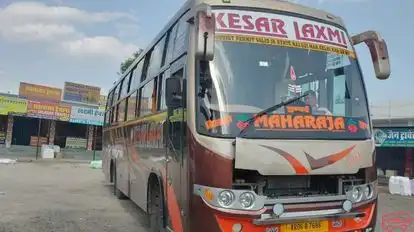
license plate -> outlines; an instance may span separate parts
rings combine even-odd
[[[295,223],[289,224],[285,224],[281,225],[281,232],[328,232],[328,221],[311,221],[307,222]]]

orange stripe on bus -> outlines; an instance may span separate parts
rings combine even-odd
[[[164,185],[167,193],[167,205],[169,216],[171,219],[173,230],[175,232],[183,232],[183,227],[181,217],[180,209],[173,186],[168,184],[166,176],[165,169],[162,174],[163,174]],[[165,192],[164,195],[165,197]]]
[[[309,174],[309,172],[304,165],[300,162],[292,155],[280,149],[264,145],[261,145],[264,147],[268,149],[276,152],[286,159],[290,164],[297,174]]]

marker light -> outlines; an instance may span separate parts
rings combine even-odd
[[[209,200],[209,201],[213,200],[214,196],[213,192],[209,189],[205,189],[204,194],[205,199]]]

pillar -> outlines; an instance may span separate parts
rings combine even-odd
[[[56,126],[56,121],[54,120],[53,119],[50,123],[49,132],[49,136],[48,141],[49,139],[49,145],[54,145],[55,134]]]
[[[93,142],[94,126],[90,125],[88,125],[87,130],[87,150],[90,150],[88,151],[92,150]]]
[[[412,177],[413,162],[412,155],[412,150],[414,149],[406,147],[408,148],[405,149],[405,161],[404,176],[408,177]]]
[[[13,126],[14,120],[13,115],[9,114],[8,116],[7,127],[6,140],[5,145],[6,143],[6,148],[10,148],[11,147],[12,139]]]

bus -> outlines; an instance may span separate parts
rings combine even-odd
[[[103,138],[103,171],[105,178],[113,184],[116,197],[131,200],[147,213],[150,231],[199,232],[233,231],[290,232],[375,231],[378,202],[376,156],[366,89],[355,46],[364,42],[371,55],[375,76],[382,81],[390,76],[390,65],[386,43],[377,31],[368,31],[350,36],[341,18],[327,12],[280,0],[187,0],[174,16],[113,86],[109,93],[105,114]]]

